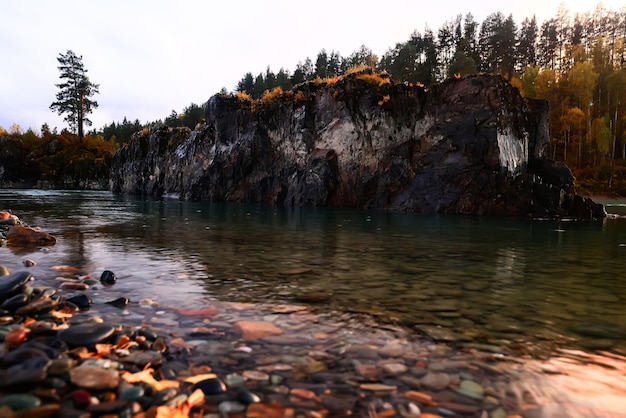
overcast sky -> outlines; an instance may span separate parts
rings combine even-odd
[[[30,127],[38,132],[43,122],[60,129],[68,125],[48,108],[55,99],[59,77],[57,56],[70,50],[81,56],[90,81],[100,85],[100,94],[95,96],[100,106],[90,116],[95,128],[126,118],[146,122],[165,118],[174,110],[179,112],[191,103],[201,104],[223,87],[232,92],[246,71],[257,75],[269,66],[275,73],[282,67],[292,72],[298,63],[309,57],[314,61],[320,49],[336,50],[345,58],[364,44],[380,57],[398,42],[405,42],[414,30],[423,31],[426,24],[435,31],[445,22],[470,12],[479,24],[487,15],[499,11],[506,15],[512,14],[518,24],[526,17],[536,15],[539,22],[555,16],[561,0],[483,1],[454,0],[423,2],[404,0],[317,1],[307,2],[280,0],[167,1],[161,0],[41,0],[19,1],[3,0],[1,9],[0,42],[0,125],[6,129],[16,122],[25,130]],[[571,14],[595,9],[595,1],[576,0],[564,2]],[[624,6],[623,0],[604,0],[603,5],[609,9],[617,10]]]

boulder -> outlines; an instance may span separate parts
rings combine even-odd
[[[49,234],[29,227],[18,225],[10,227],[6,235],[7,239],[9,245],[24,246],[34,245],[37,246],[47,246],[56,244],[56,238]]]

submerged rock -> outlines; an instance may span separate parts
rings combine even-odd
[[[575,333],[582,336],[587,337],[606,339],[626,339],[626,326],[602,320],[597,320],[593,321],[590,321],[574,324],[570,326],[570,330]]]
[[[15,225],[9,229],[6,236],[9,244],[16,245],[37,245],[44,246],[56,244],[56,238],[50,234],[28,227],[20,225]]]
[[[522,98],[518,91],[501,77],[481,75],[448,80],[428,90],[393,83],[371,84],[354,73],[333,84],[306,83],[296,87],[296,91],[255,106],[228,95],[214,95],[206,105],[206,123],[194,131],[166,128],[136,134],[131,142],[117,152],[112,163],[110,187],[114,192],[156,196],[173,195],[192,200],[267,202],[276,204],[385,209],[401,211],[549,217],[599,218],[605,216],[604,207],[577,195],[573,191],[574,177],[564,164],[549,160],[546,155],[549,143],[548,102]]]

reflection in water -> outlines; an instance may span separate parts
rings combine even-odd
[[[56,246],[29,255],[39,263],[32,270],[38,280],[52,280],[56,276],[48,267],[57,264],[73,265],[97,277],[105,269],[113,270],[120,278],[115,288],[133,300],[149,297],[169,306],[201,307],[211,300],[285,303],[308,291],[332,293],[332,300],[318,309],[330,311],[366,311],[381,314],[377,318],[440,331],[437,337],[468,351],[477,345],[510,355],[546,359],[568,374],[529,377],[531,387],[566,385],[584,380],[593,388],[604,367],[596,366],[601,360],[615,363],[610,375],[624,372],[626,345],[626,283],[624,279],[626,252],[626,219],[608,219],[603,222],[562,222],[403,214],[308,208],[284,208],[271,206],[129,199],[103,192],[0,191],[1,203],[29,223],[61,237]],[[574,369],[561,354],[566,350],[608,350],[614,357],[600,355],[577,361]],[[0,247],[0,263],[14,270],[20,269],[22,260],[5,247]],[[579,324],[609,324],[604,334],[580,332]],[[606,405],[615,400],[607,389]],[[525,361],[525,367],[542,364]],[[571,387],[571,396],[576,397],[576,387]]]
[[[507,285],[512,285],[519,280],[523,278],[525,265],[523,254],[514,248],[510,247],[503,249],[498,249],[497,251],[496,268],[494,278],[495,280]]]
[[[594,354],[564,349],[560,354],[551,358],[544,362],[527,361],[519,372],[520,378],[515,384],[517,399],[522,399],[526,396],[532,396],[542,408],[542,417],[591,417],[616,418],[626,416],[625,406],[626,390],[624,379],[626,375],[626,357],[608,353]]]

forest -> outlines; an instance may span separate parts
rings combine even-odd
[[[232,92],[223,90],[221,94],[238,94],[260,102],[272,91],[288,91],[298,84],[309,81],[329,80],[341,76],[354,67],[366,65],[378,72],[387,73],[395,82],[431,86],[453,75],[462,76],[479,73],[498,74],[510,81],[525,97],[550,100],[551,159],[564,162],[572,168],[582,192],[626,195],[620,187],[626,177],[626,6],[618,11],[605,9],[601,4],[594,10],[572,16],[563,4],[555,16],[542,22],[531,16],[517,22],[512,15],[506,16],[499,12],[491,13],[479,24],[471,13],[455,16],[435,31],[427,27],[421,32],[416,30],[403,42],[399,42],[379,57],[364,45],[344,58],[338,51],[321,49],[314,60],[308,56],[291,71],[282,68],[276,73],[269,68],[256,75],[245,73]],[[173,111],[165,119],[145,123],[125,119],[91,131],[83,140],[83,148],[91,147],[94,157],[108,161],[116,148],[128,142],[134,132],[161,126],[186,126],[192,129],[203,120],[203,106],[192,103],[180,113]],[[23,157],[49,155],[51,141],[71,141],[72,135],[65,130],[59,134],[43,126],[40,135],[31,129],[25,132],[15,125],[6,131],[0,127],[0,141],[20,141],[24,148]],[[0,162],[7,157],[0,154]]]

